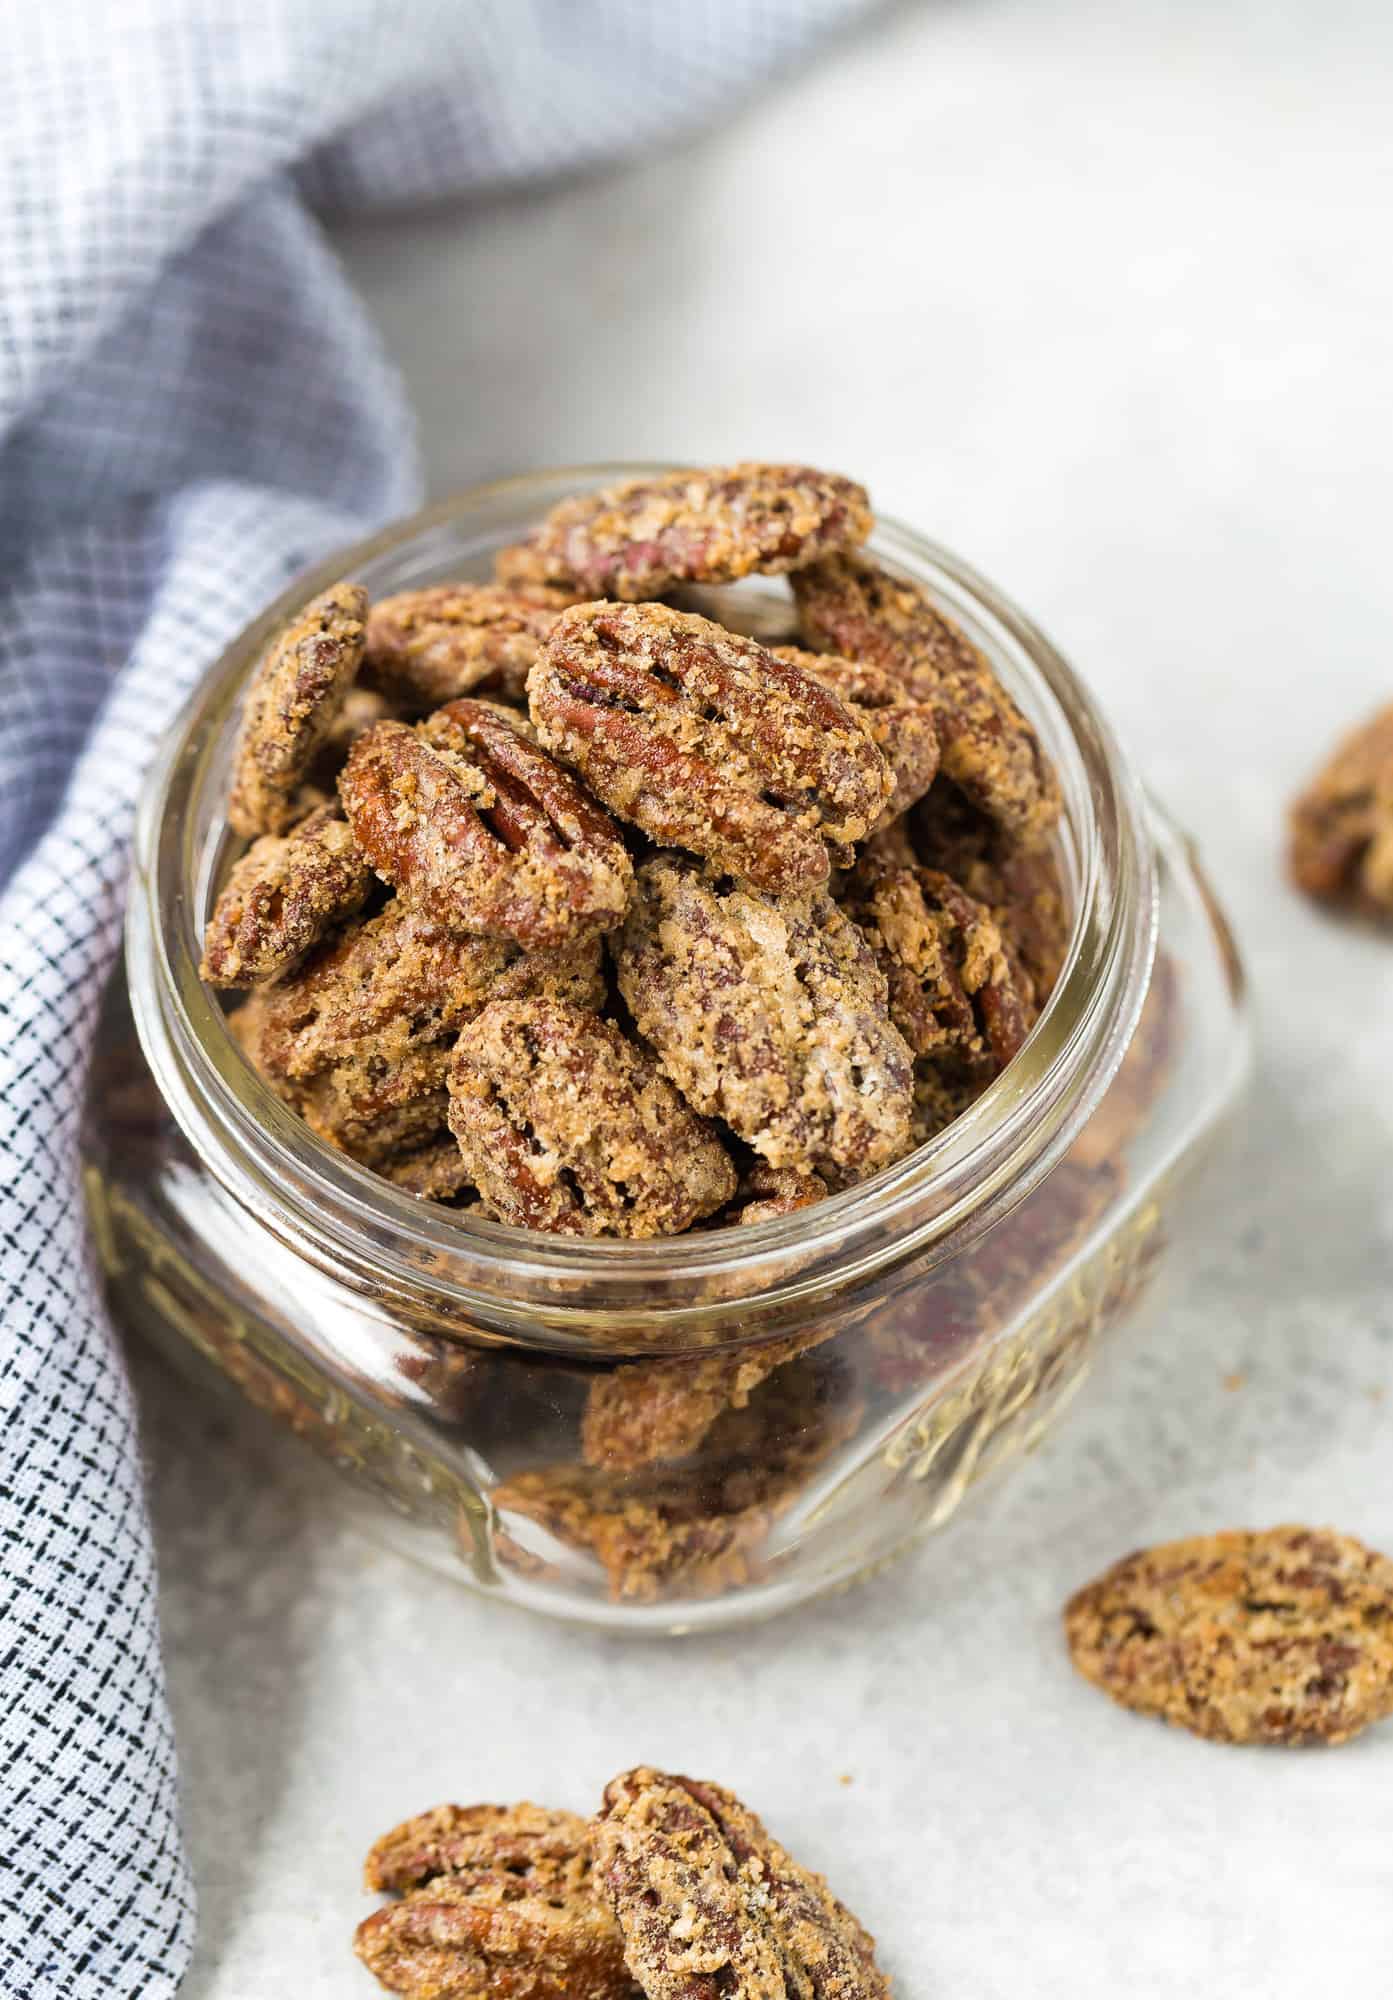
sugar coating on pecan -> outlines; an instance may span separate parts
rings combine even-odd
[[[919,584],[893,576],[862,556],[836,556],[800,572],[792,579],[804,642],[816,651],[834,653],[888,670],[934,710],[944,775],[1019,840],[1031,845],[1044,837],[1059,816],[1061,801],[1057,778],[1034,731],[975,644],[935,607]]]
[[[529,708],[543,743],[575,768],[610,809],[658,842],[685,848],[763,887],[783,892],[822,885],[830,867],[826,841],[855,842],[879,819],[895,783],[881,752],[855,715],[823,685],[756,643],[662,604],[578,606],[559,618],[529,678]]]
[[[846,1186],[900,1157],[910,1147],[911,1053],[887,1013],[885,981],[861,932],[827,895],[775,898],[727,880],[710,881],[687,859],[662,853],[641,866],[629,915],[612,945],[618,982],[639,1033],[656,1049],[663,1068],[693,1107],[720,1118],[772,1165],[818,1174],[832,1187]]]
[[[398,594],[374,603],[368,618],[362,679],[407,706],[424,712],[477,690],[495,691],[513,700],[522,699],[528,671],[561,606],[540,605],[533,597],[492,584],[459,582],[442,584]]]
[[[213,986],[231,988],[254,986],[287,970],[331,928],[356,912],[366,899],[373,873],[335,806],[315,809],[284,835],[262,835],[234,866],[215,904],[205,932],[200,976]]]
[[[888,982],[890,1014],[920,1065],[927,1063],[980,1089],[1012,1059],[1028,1033],[1028,1011],[999,930],[989,912],[942,872],[925,868],[885,867],[863,857],[845,892],[844,904],[861,928]]]
[[[731,582],[755,572],[779,574],[866,539],[873,522],[865,489],[842,476],[803,466],[746,462],[729,467],[669,473],[570,498],[557,505],[527,541],[498,555],[495,570],[507,584],[561,583],[597,597],[637,601],[659,597],[674,585]]]
[[[260,1047],[265,1066],[288,1078],[309,1077],[362,1055],[364,1044],[388,1033],[392,1058],[438,1042],[476,1014],[491,998],[519,996],[542,987],[562,992],[584,1004],[601,1004],[605,991],[598,940],[587,938],[557,951],[522,954],[506,940],[476,937],[438,925],[422,912],[394,899],[380,914],[327,940],[296,970],[268,989]]]
[[[1371,918],[1393,920],[1393,707],[1384,708],[1340,742],[1332,756],[1292,807],[1289,818],[1289,868],[1295,885],[1311,897]]]
[[[1131,1555],[1072,1597],[1063,1615],[1069,1650],[1077,1670],[1120,1703],[1216,1741],[1265,1744],[1342,1743],[1393,1712],[1393,1562],[1348,1536],[1293,1525],[1262,1531],[1229,1531],[1177,1541]]]
[[[586,1463],[615,1471],[682,1459],[698,1448],[719,1416],[727,1409],[742,1409],[769,1375],[812,1345],[812,1337],[801,1335],[734,1351],[623,1364],[597,1377],[590,1384],[582,1424],[582,1453]]]
[[[449,1122],[480,1192],[501,1218],[523,1227],[589,1236],[651,1237],[678,1233],[727,1202],[736,1187],[735,1170],[714,1132],[685,1105],[649,1055],[614,1025],[573,1004],[540,995],[532,1000],[495,1002],[478,1015],[459,1044],[451,1066]]]
[[[819,1876],[792,1859],[748,1808],[721,1786],[638,1766],[611,1781],[592,1829],[597,1889],[610,1906],[624,1935],[627,1959],[649,2000],[886,2000],[891,1987],[875,1963],[874,1940]]]
[[[529,949],[557,945],[583,932],[609,929],[623,917],[633,876],[628,853],[612,820],[536,745],[526,724],[492,703],[463,699],[441,708],[417,728],[385,721],[355,741],[340,779],[340,794],[357,842],[379,874],[406,899],[439,923],[483,935],[509,937]]]
[[[606,1574],[612,1599],[637,1602],[713,1597],[750,1582],[759,1570],[761,1549],[775,1523],[801,1497],[818,1467],[859,1428],[865,1409],[841,1370],[798,1360],[780,1368],[740,1405],[724,1408],[701,1441],[697,1454],[680,1465],[642,1466],[628,1473],[564,1463],[520,1472],[496,1489],[493,1498],[498,1513],[531,1521],[563,1546],[594,1556]],[[531,1562],[536,1557],[510,1537],[506,1548],[494,1541],[501,1560]]]
[[[757,1163],[744,1175],[729,1219],[740,1226],[753,1225],[787,1215],[816,1204],[826,1198],[829,1189],[819,1176],[792,1168],[774,1167],[763,1161]]]
[[[1033,1023],[1055,987],[1066,959],[1073,928],[1073,908],[1058,857],[1050,843],[1024,847],[968,802],[954,786],[936,784],[908,818],[915,852],[912,858],[951,876],[970,896],[990,909],[1011,959]]]
[[[435,1140],[445,1129],[448,1109],[447,1082],[451,1039],[423,1044],[414,1040],[410,1023],[398,1021],[360,1040],[334,1066],[293,1084],[290,1098],[310,1128],[326,1141],[363,1164],[385,1173],[392,1163]]]
[[[440,1807],[400,1826],[373,1847],[365,1869],[368,1888],[401,1896],[359,1925],[353,1944],[358,1957],[388,1990],[420,2000],[640,2000],[624,1962],[621,1934],[606,1906],[593,1894],[591,1852],[586,1823],[575,1816],[524,1804],[512,1807]]]
[[[235,831],[246,837],[283,831],[294,816],[293,795],[310,766],[356,676],[362,658],[368,597],[358,585],[339,582],[312,600],[273,640],[258,664],[247,692],[236,749],[227,818]]]
[[[901,679],[884,668],[792,646],[778,646],[776,655],[827,686],[856,715],[884,755],[895,786],[877,824],[883,825],[906,813],[929,789],[939,768],[940,751],[933,705],[916,698]]]

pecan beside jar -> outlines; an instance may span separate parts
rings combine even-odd
[[[1393,921],[1393,707],[1387,706],[1342,740],[1320,772],[1292,806],[1289,817],[1289,866],[1294,883],[1310,897],[1370,918]]]

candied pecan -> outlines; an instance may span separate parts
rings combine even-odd
[[[697,1110],[722,1118],[771,1165],[819,1173],[831,1186],[846,1186],[901,1156],[910,1144],[911,1054],[887,1014],[885,983],[859,930],[827,895],[777,899],[728,881],[710,881],[685,857],[658,854],[640,868],[629,916],[613,944],[618,983],[640,1034],[656,1048],[663,1068]]]
[[[888,982],[890,1013],[921,1067],[926,1064],[981,1087],[1015,1056],[1027,1033],[1026,1009],[997,927],[989,914],[944,873],[924,868],[883,868],[874,861],[858,866],[846,891],[846,905],[868,940]]]
[[[511,699],[522,699],[528,671],[561,606],[540,605],[531,597],[496,585],[458,582],[409,591],[375,603],[368,619],[362,678],[408,706],[428,711],[477,689],[495,690]]]
[[[451,1040],[423,1045],[413,1040],[411,1024],[400,1021],[362,1039],[334,1066],[293,1085],[292,1102],[315,1133],[361,1163],[385,1172],[391,1162],[441,1136],[448,1113],[447,1081]],[[461,1161],[461,1185],[469,1179]]]
[[[1390,704],[1345,738],[1323,768],[1290,809],[1289,867],[1295,884],[1309,896],[1374,918],[1393,919],[1393,708]]]
[[[966,1252],[937,1269],[926,1286],[914,1285],[871,1313],[856,1338],[864,1343],[873,1380],[895,1395],[921,1388],[972,1343],[986,1343],[1019,1316],[1082,1250],[1122,1189],[1121,1174],[1113,1166],[1086,1167],[1068,1156],[1013,1210]]]
[[[623,915],[632,879],[632,865],[614,822],[536,745],[526,724],[493,704],[465,699],[444,706],[415,730],[394,721],[380,724],[353,744],[339,787],[357,841],[375,869],[406,898],[438,922],[476,933],[507,936],[529,948],[560,944],[580,931],[610,929]]]
[[[596,1890],[609,1903],[624,1935],[627,1960],[649,2000],[887,2000],[891,1986],[875,1964],[874,1940],[817,1875],[792,1859],[748,1808],[721,1786],[639,1767],[612,1780],[592,1829]]]
[[[745,462],[728,468],[677,471],[574,497],[558,504],[526,542],[498,554],[495,571],[507,585],[561,583],[597,597],[636,601],[658,597],[675,584],[731,582],[755,572],[781,574],[831,552],[863,542],[873,523],[865,490],[847,478],[802,466]]]
[[[524,955],[505,940],[472,937],[434,923],[423,913],[395,899],[377,916],[327,940],[296,970],[267,991],[259,1054],[266,1067],[286,1078],[308,1077],[362,1055],[364,1044],[385,1033],[392,1059],[439,1041],[477,1013],[492,998],[520,997],[531,990],[553,989],[583,1004],[600,1004],[604,994],[598,939],[587,938],[570,947]]]
[[[793,580],[803,638],[810,647],[887,669],[934,710],[944,775],[1018,839],[1031,845],[1043,837],[1058,818],[1061,802],[1057,778],[1033,730],[978,649],[958,627],[938,611],[920,585],[892,575],[860,556],[836,556],[798,573]]]
[[[826,1198],[828,1189],[819,1176],[790,1168],[774,1167],[762,1161],[755,1164],[743,1178],[730,1220],[739,1225],[751,1225],[777,1218],[816,1204]]]
[[[929,790],[939,766],[940,751],[933,706],[912,696],[900,678],[883,668],[793,646],[774,647],[777,656],[822,683],[844,702],[883,752],[895,786],[878,823],[882,827],[905,813]]]
[[[673,1596],[708,1598],[750,1582],[770,1529],[803,1493],[814,1471],[859,1428],[864,1410],[841,1370],[799,1360],[779,1369],[739,1407],[728,1407],[715,1419],[696,1457],[681,1465],[623,1473],[563,1463],[516,1474],[493,1493],[496,1510],[532,1521],[562,1544],[593,1555],[605,1571],[615,1601],[653,1602]],[[495,1541],[501,1559],[515,1559]],[[523,1549],[521,1559],[531,1561],[536,1552]]]
[[[894,783],[881,752],[856,717],[821,684],[752,641],[667,606],[596,604],[577,607],[559,618],[528,680],[531,712],[543,742],[572,765],[610,808],[654,839],[694,851],[772,891],[817,887],[828,877],[827,843],[859,840],[880,816]]]
[[[988,907],[998,927],[1022,991],[1031,1025],[1055,987],[1066,957],[1073,926],[1072,908],[1057,856],[1048,844],[1024,848],[969,803],[952,785],[934,785],[910,818],[916,859],[951,876],[972,898]]]
[[[735,1172],[720,1142],[660,1075],[653,1059],[612,1024],[568,1002],[541,995],[531,1000],[492,1003],[477,1017],[458,1046],[451,1068],[449,1122],[481,1193],[502,1219],[524,1227],[591,1236],[648,1237],[678,1233],[728,1200],[736,1185]]]
[[[307,772],[356,675],[363,651],[367,596],[360,586],[339,582],[311,601],[273,640],[256,668],[247,693],[235,755],[228,819],[234,830],[245,837],[282,832],[294,816],[293,794]]]
[[[724,1410],[745,1408],[755,1390],[779,1368],[811,1346],[815,1337],[803,1335],[731,1351],[623,1364],[595,1378],[590,1385],[582,1425],[582,1452],[586,1463],[618,1472],[649,1464],[680,1459],[695,1451]]]
[[[355,1934],[354,1951],[386,1989],[422,2000],[640,2000],[624,1963],[622,1938],[614,1918],[592,1891],[593,1866],[586,1823],[577,1817],[524,1803],[513,1807],[440,1807],[404,1824],[375,1844],[365,1869],[369,1889],[400,1893],[402,1898],[365,1919]]]
[[[285,835],[262,835],[234,866],[216,902],[205,933],[201,975],[210,985],[231,988],[253,986],[284,972],[337,923],[357,912],[366,899],[373,873],[336,808],[327,806],[312,811]]]
[[[1173,1542],[1131,1555],[1072,1597],[1063,1614],[1069,1649],[1077,1670],[1120,1703],[1218,1742],[1278,1744],[1341,1743],[1393,1712],[1393,1561],[1334,1531],[1284,1526],[1264,1531],[1230,1531]]]

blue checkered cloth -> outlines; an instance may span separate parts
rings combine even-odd
[[[159,1661],[154,1572],[129,1389],[96,1290],[77,1189],[76,1128],[99,996],[117,952],[134,800],[155,743],[187,689],[251,613],[312,558],[421,500],[411,414],[392,366],[338,268],[316,216],[517,182],[661,142],[716,112],[855,9],[849,0],[216,0],[21,0],[0,20],[0,1097],[4,1636],[0,1664],[0,1992],[17,2000],[172,1995],[191,1954],[195,1903],[177,1832],[175,1762]]]

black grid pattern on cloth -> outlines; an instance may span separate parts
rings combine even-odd
[[[411,418],[395,375],[309,210],[382,206],[546,175],[674,137],[795,56],[864,0],[325,0],[38,0],[5,10],[0,88],[0,1095],[0,1992],[9,2000],[164,2000],[177,1989],[193,1944],[193,1892],[178,1836],[174,1753],[160,1667],[155,1576],[129,1388],[93,1280],[78,1191],[76,1147],[81,1094],[101,992],[118,950],[133,805],[155,744],[189,686],[255,609],[325,548],[412,506],[419,496]]]

